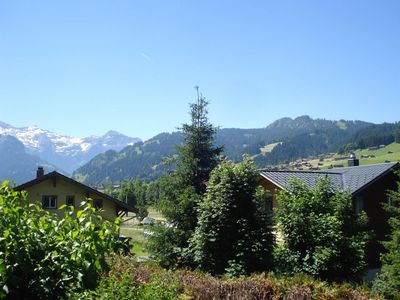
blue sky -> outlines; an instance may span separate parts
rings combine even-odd
[[[100,135],[111,129],[146,139],[160,132],[173,131],[188,119],[188,103],[196,99],[194,86],[198,85],[209,102],[210,119],[216,126],[247,128],[262,127],[279,118],[287,116],[292,117],[307,114],[313,117],[332,119],[359,119],[378,123],[399,121],[400,101],[400,0],[370,1],[363,0],[305,1],[251,1],[142,1],[124,0],[12,1],[0,0],[0,120],[15,126],[37,125],[56,132],[75,136]]]

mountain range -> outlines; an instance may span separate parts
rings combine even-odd
[[[150,181],[174,169],[173,159],[176,154],[176,146],[183,142],[183,132],[161,133],[144,142],[137,138],[126,136],[111,130],[101,137],[92,136],[84,138],[78,138],[57,134],[35,126],[19,128],[0,122],[0,179],[10,179],[19,183],[33,178],[37,165],[45,165],[46,172],[56,169],[88,185],[106,185],[129,179],[139,179]],[[241,160],[244,154],[251,156],[260,168],[287,163],[301,158],[334,152],[347,152],[354,149],[385,144],[400,140],[400,123],[373,124],[368,122],[339,120],[313,119],[308,116],[302,116],[295,118],[282,118],[262,128],[249,129],[229,128],[218,129],[215,138],[215,146],[223,146],[223,155],[236,162]]]
[[[0,167],[3,171],[7,170],[7,164],[17,160],[16,153],[20,156],[24,154],[24,159],[21,161],[29,161],[37,165],[37,164],[52,166],[51,168],[57,169],[67,174],[71,174],[74,170],[83,165],[97,155],[111,149],[118,151],[129,145],[133,145],[141,140],[135,137],[129,137],[115,131],[110,131],[102,136],[92,136],[81,138],[67,136],[59,134],[34,126],[18,128],[2,122],[0,122],[0,137],[1,135],[0,146],[3,151],[9,151],[11,161],[5,161],[4,156],[0,157]],[[10,177],[15,181],[19,182],[21,178],[27,177],[22,175],[21,171],[18,176]],[[11,155],[14,148],[16,149],[15,155]],[[1,174],[0,179],[8,178]],[[26,171],[29,175],[32,171]],[[13,139],[8,138],[13,137]]]
[[[37,156],[28,154],[23,144],[15,137],[7,135],[0,135],[0,182],[6,179],[20,183],[30,180],[34,178],[36,169],[39,165],[45,167],[46,171],[51,171],[55,169],[54,166],[42,160]]]
[[[294,119],[288,118],[282,118],[263,128],[253,129],[241,129],[233,128],[219,129],[215,135],[215,146],[223,146],[224,150],[223,154],[234,161],[240,161],[244,154],[251,155],[259,167],[292,161],[298,158],[337,150],[349,141],[353,134],[374,124],[361,121],[334,121],[322,119],[313,119],[308,116],[302,116]],[[90,185],[107,184],[128,179],[135,179],[152,180],[175,167],[172,165],[163,163],[167,157],[173,157],[176,152],[176,145],[182,144],[183,138],[182,132],[162,133],[145,142],[138,143],[132,146],[128,146],[120,151],[109,151],[98,155],[89,162],[75,171],[73,175],[76,179]]]

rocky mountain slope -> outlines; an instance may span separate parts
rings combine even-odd
[[[26,153],[24,145],[16,138],[8,135],[0,135],[0,181],[7,180],[13,181],[19,184],[34,179],[36,175],[36,170],[39,165],[44,167],[47,171],[51,171],[55,169],[55,167],[40,159],[39,157]]]
[[[59,134],[34,126],[17,128],[5,123],[0,122],[0,135],[6,135],[14,137],[20,141],[25,148],[27,153],[35,156],[54,165],[58,168],[67,172],[71,173],[76,169],[87,162],[95,156],[108,150],[114,150],[118,151],[129,145],[133,145],[141,140],[138,138],[126,136],[115,131],[110,131],[101,137],[93,136],[82,138],[71,137]]]

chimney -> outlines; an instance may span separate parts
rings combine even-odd
[[[41,166],[39,166],[36,173],[36,178],[40,178],[40,177],[44,176],[44,168]]]
[[[351,167],[355,166],[359,166],[359,161],[356,157],[354,153],[351,153],[350,158],[348,161],[348,166]]]

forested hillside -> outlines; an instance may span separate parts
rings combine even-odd
[[[230,128],[218,130],[215,139],[216,146],[224,146],[223,154],[234,161],[240,161],[244,153],[252,156],[259,167],[294,160],[298,158],[338,150],[354,133],[372,124],[361,121],[335,121],[320,119],[313,119],[308,116],[302,116],[294,119],[283,118],[276,121],[264,128],[254,129],[240,129]],[[182,135],[179,131],[174,133],[162,133],[145,142],[126,147],[121,152],[109,151],[97,156],[74,173],[75,178],[87,184],[94,185],[104,183],[118,182],[125,179],[140,178],[146,180],[155,179],[163,173],[174,168],[173,160],[169,159],[172,164],[162,163],[167,158],[171,158],[176,152],[176,146],[182,143]],[[266,146],[279,141],[278,145],[269,152],[263,151]]]
[[[170,168],[174,168],[173,164],[167,164],[162,161],[176,153],[174,147],[182,142],[182,135],[179,131],[172,133],[162,133],[145,142],[139,142],[132,146],[128,146],[119,152],[111,150],[98,155],[89,162],[74,172],[74,177],[80,181],[90,184],[105,184],[130,178],[140,178],[144,180],[150,180],[155,179]]]
[[[344,152],[348,150],[358,149],[362,149],[375,146],[382,145],[387,145],[394,142],[400,143],[400,121],[395,123],[374,124],[360,130],[355,133],[348,139],[346,144],[340,149],[340,152]]]

